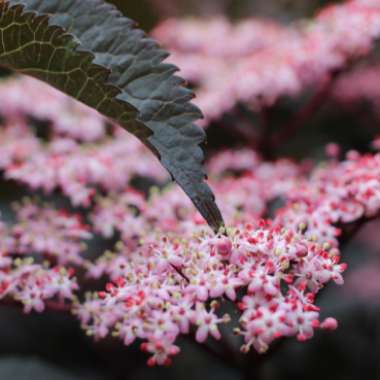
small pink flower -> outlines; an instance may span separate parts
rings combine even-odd
[[[220,318],[212,311],[207,311],[204,305],[200,303],[197,303],[193,318],[194,323],[198,326],[196,333],[196,338],[197,342],[202,343],[206,341],[209,334],[215,339],[220,339],[221,335],[218,329],[218,324],[226,322],[226,318]]]

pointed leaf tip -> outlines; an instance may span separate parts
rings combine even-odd
[[[40,79],[93,108],[102,114],[114,120],[145,143],[160,158],[161,162],[190,198],[212,228],[217,231],[224,223],[211,190],[205,182],[205,175],[202,168],[203,153],[199,146],[204,140],[204,132],[193,123],[203,116],[198,108],[191,104],[192,92],[183,86],[183,80],[174,74],[178,68],[162,61],[169,55],[140,30],[135,28],[135,23],[122,15],[115,7],[101,0],[0,0],[0,65]]]

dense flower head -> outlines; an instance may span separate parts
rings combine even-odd
[[[269,221],[261,221],[256,225],[244,225],[228,230],[228,237],[223,235],[215,236],[205,230],[185,239],[175,234],[156,235],[154,243],[141,241],[138,247],[120,243],[116,252],[109,252],[99,259],[89,271],[92,276],[108,275],[112,280],[103,291],[98,293],[83,305],[78,306],[78,314],[85,328],[98,338],[114,330],[128,345],[138,338],[153,343],[158,339],[169,348],[179,334],[188,334],[193,328],[197,342],[204,342],[209,335],[216,339],[220,338],[219,324],[230,321],[229,315],[220,316],[217,312],[218,299],[222,297],[236,304],[242,312],[240,333],[245,339],[244,350],[252,345],[262,353],[273,340],[285,336],[296,335],[301,340],[312,337],[314,328],[319,326],[319,309],[314,303],[314,296],[328,281],[343,282],[341,274],[346,266],[339,263],[339,251],[328,243],[324,244],[306,237],[304,231],[295,232],[279,226],[275,226]],[[271,325],[271,329],[258,327],[263,324]],[[241,299],[238,293],[242,288],[245,294]]]
[[[218,324],[230,320],[227,316],[218,316],[217,308],[205,309],[204,303],[212,303],[221,297],[236,303],[242,312],[241,325],[236,331],[244,337],[243,352],[252,346],[261,352],[266,351],[272,341],[281,337],[295,335],[301,342],[313,336],[314,329],[320,327],[328,329],[336,325],[330,319],[324,323],[320,322],[319,309],[315,304],[315,297],[325,284],[331,281],[343,284],[342,274],[346,267],[340,260],[338,245],[339,223],[351,222],[379,211],[379,155],[358,157],[341,163],[332,161],[315,170],[310,178],[299,176],[293,180],[294,185],[290,191],[283,191],[282,196],[287,198],[286,206],[280,209],[273,221],[251,217],[251,224],[244,224],[234,221],[235,225],[227,230],[227,235],[215,236],[203,228],[182,229],[180,222],[172,225],[175,229],[164,231],[142,213],[134,216],[138,226],[145,225],[135,237],[135,244],[130,244],[131,237],[127,237],[124,243],[119,243],[117,252],[108,253],[99,259],[89,271],[92,276],[108,275],[114,282],[83,306],[86,318],[81,320],[93,335],[99,336],[116,328],[117,332],[129,330],[124,324],[133,325],[136,332],[134,336],[152,343],[157,339],[157,324],[168,327],[167,334],[167,348],[179,333],[188,333],[192,325],[198,341],[203,341],[209,334],[218,339],[219,335]],[[251,200],[245,194],[234,193],[244,207]],[[141,199],[134,194],[131,198],[144,210]],[[166,226],[165,217],[172,219],[172,215],[162,214],[161,225]],[[206,327],[200,323],[206,311],[208,316]],[[255,177],[245,177],[246,181],[256,182]],[[366,186],[369,178],[374,178],[374,182],[369,182],[370,192]],[[183,314],[179,319],[176,313],[179,307]],[[145,231],[155,231],[153,238]],[[189,207],[184,197],[183,208]],[[267,187],[267,183],[259,181],[262,187]],[[122,231],[124,226],[120,223],[118,228]],[[257,163],[266,167],[266,163]],[[89,317],[89,308],[93,314]]]

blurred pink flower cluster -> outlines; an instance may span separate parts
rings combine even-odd
[[[41,312],[45,309],[45,304],[52,300],[56,300],[63,305],[65,301],[74,301],[78,285],[74,275],[74,265],[78,266],[83,262],[80,253],[85,249],[82,240],[92,237],[88,227],[84,225],[78,215],[71,215],[64,210],[57,210],[47,206],[41,206],[26,199],[23,203],[15,205],[16,223],[9,225],[0,220],[0,300],[20,302],[24,305],[24,311],[29,312],[33,310]]]
[[[341,69],[351,61],[367,54],[372,49],[374,40],[380,37],[380,6],[377,0],[351,0],[341,4],[329,6],[323,10],[312,20],[306,20],[289,25],[284,25],[271,21],[250,19],[234,24],[223,18],[198,20],[194,19],[171,19],[159,25],[152,34],[172,52],[169,60],[181,68],[180,74],[195,86],[197,95],[195,102],[205,113],[204,125],[230,111],[237,103],[241,102],[256,110],[273,105],[279,97],[287,95],[293,96],[301,93],[306,87],[315,85],[329,77],[333,72]]]
[[[166,180],[168,175],[161,166],[135,138],[119,128],[108,136],[106,132],[106,121],[97,113],[43,83],[29,77],[23,77],[7,81],[0,86],[0,96],[6,100],[0,105],[0,112],[7,120],[7,125],[0,130],[0,139],[3,147],[0,152],[0,169],[4,170],[5,179],[16,180],[27,185],[34,190],[40,189],[48,193],[59,188],[70,199],[75,206],[89,206],[95,193],[95,187],[100,187],[105,191],[115,191],[123,189],[134,176],[149,176],[161,181]],[[30,117],[51,122],[51,139],[44,143],[37,139],[28,125]],[[139,160],[131,160],[130,156],[139,156]]]

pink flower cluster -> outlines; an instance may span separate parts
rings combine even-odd
[[[129,345],[137,339],[147,341],[141,347],[151,354],[150,364],[165,364],[180,350],[174,345],[178,335],[194,332],[196,340],[202,343],[209,336],[220,340],[219,324],[230,322],[230,316],[217,314],[221,299],[234,303],[241,312],[240,326],[233,329],[245,339],[241,349],[245,353],[252,345],[258,352],[265,352],[273,340],[294,335],[301,341],[311,338],[316,328],[335,329],[338,323],[332,317],[320,322],[318,306],[314,303],[317,295],[327,282],[343,283],[342,273],[347,265],[340,263],[339,240],[342,225],[380,214],[380,155],[361,155],[350,151],[346,161],[340,162],[332,160],[322,167],[315,169],[310,177],[297,173],[294,164],[260,162],[256,155],[252,155],[254,172],[258,178],[248,173],[237,179],[228,179],[237,185],[232,191],[237,201],[235,213],[227,212],[230,227],[216,236],[199,224],[196,213],[191,210],[184,195],[181,202],[176,189],[167,189],[162,196],[166,199],[166,212],[150,217],[153,206],[131,189],[121,195],[124,211],[108,205],[122,203],[103,199],[98,204],[105,209],[95,209],[95,225],[101,233],[101,220],[107,220],[107,225],[120,231],[123,241],[118,244],[115,252],[108,252],[87,268],[89,275],[97,278],[104,275],[111,279],[105,290],[98,293],[76,310],[88,334],[101,338],[111,332]],[[273,220],[260,220],[265,208],[255,214],[250,212],[251,203],[268,200],[274,196],[282,196],[287,204],[279,210]],[[246,169],[247,152],[234,153],[235,161],[230,164],[235,169]],[[222,191],[224,179],[212,183],[223,210],[228,210],[232,205],[225,207]],[[224,154],[220,154],[220,164],[214,159],[212,165],[226,170]],[[242,180],[250,184],[251,193],[239,192]],[[287,172],[288,183],[283,183]],[[183,221],[179,215],[187,215]],[[110,231],[102,231],[109,236]],[[123,224],[124,219],[129,227]]]
[[[16,223],[12,225],[8,233],[13,240],[13,246],[11,251],[15,254],[22,255],[28,254],[36,252],[53,262],[59,265],[80,265],[83,263],[82,252],[87,248],[83,241],[88,240],[92,237],[89,226],[85,225],[82,221],[80,216],[76,214],[71,214],[64,210],[57,210],[48,206],[44,207],[40,207],[34,202],[27,201],[22,204],[15,204]]]
[[[6,118],[10,124],[24,124],[28,122],[28,117],[33,117],[43,121],[52,122],[53,133],[62,137],[69,137],[83,141],[94,141],[104,137],[106,130],[106,120],[95,111],[56,90],[42,82],[32,78],[21,76],[18,80],[12,79],[4,82],[0,88],[0,96],[3,100],[0,106],[0,114]]]
[[[373,46],[373,40],[380,37],[380,7],[376,0],[352,0],[326,8],[313,19],[287,26],[268,21],[263,21],[252,19],[232,25],[226,19],[204,20],[170,20],[159,25],[153,34],[157,38],[174,53],[169,59],[181,68],[181,75],[195,84],[197,95],[195,102],[204,111],[206,118],[205,124],[220,117],[224,113],[228,112],[240,101],[255,109],[271,106],[282,95],[297,95],[308,86],[318,83],[332,72],[341,68],[349,61],[367,54]]]
[[[97,191],[119,191],[126,187],[130,180],[137,176],[153,178],[159,182],[167,180],[168,176],[159,163],[137,139],[118,128],[109,136],[105,136],[105,120],[84,106],[50,88],[46,84],[30,78],[23,77],[18,79],[8,80],[0,84],[0,90],[5,100],[0,107],[0,113],[8,122],[0,131],[0,139],[2,146],[0,153],[0,170],[4,170],[4,178],[11,180],[15,180],[28,186],[33,190],[41,189],[47,193],[59,189],[70,199],[73,205],[89,207]],[[36,120],[46,119],[51,123],[52,137],[45,144],[34,135],[28,120],[31,116]],[[67,123],[64,133],[57,125],[63,122],[61,116],[66,113],[76,118]],[[139,160],[130,160],[131,155],[139,156]],[[29,90],[24,97],[25,87]],[[94,128],[100,132],[93,134]],[[82,129],[82,124],[87,126]]]
[[[85,239],[89,239],[90,235],[86,226],[82,223],[77,215],[70,215],[65,211],[60,211],[47,207],[41,207],[28,201],[24,203],[16,205],[16,222],[12,226],[0,221],[0,300],[7,302],[21,302],[24,306],[24,311],[29,312],[33,310],[40,312],[44,310],[46,303],[52,300],[57,300],[62,307],[66,301],[75,301],[75,293],[79,288],[74,276],[74,269],[63,265],[78,265],[83,261],[79,254],[85,248],[81,242]]]
[[[219,316],[217,312],[219,303],[215,300],[223,297],[232,302],[243,312],[240,321],[241,327],[234,330],[244,336],[245,343],[241,349],[246,352],[252,344],[259,352],[265,352],[272,341],[281,337],[295,335],[302,341],[313,336],[313,330],[319,326],[319,309],[314,303],[314,297],[323,285],[331,280],[342,284],[341,273],[346,267],[339,263],[339,251],[326,243],[322,244],[306,238],[303,232],[295,232],[263,221],[257,226],[247,225],[229,230],[229,236],[213,236],[203,230],[190,239],[182,239],[177,235],[162,236],[153,243],[141,243],[138,248],[131,249],[120,243],[117,252],[107,254],[96,263],[96,273],[106,272],[113,281],[107,285],[106,290],[98,293],[94,298],[79,306],[77,312],[85,329],[97,338],[102,338],[111,331],[129,345],[138,338],[148,342],[152,356],[151,362],[162,364],[179,350],[173,346],[178,334],[188,334],[194,326],[196,340],[202,344],[209,335],[216,339],[221,339],[218,324],[230,322],[229,315]],[[323,322],[321,328],[330,327],[332,322]],[[244,297],[237,296],[239,289],[243,289]],[[286,289],[281,289],[282,283]]]
[[[121,190],[136,176],[149,176],[162,181],[167,179],[167,175],[154,157],[148,154],[146,150],[135,138],[125,135],[122,131],[119,136],[95,145],[81,145],[69,139],[55,139],[50,143],[44,146],[35,154],[5,168],[5,177],[26,184],[33,190],[42,189],[47,193],[59,188],[72,202],[76,206],[89,206],[97,191],[114,191]],[[130,154],[138,154],[139,150],[143,152],[139,161],[130,160]]]

